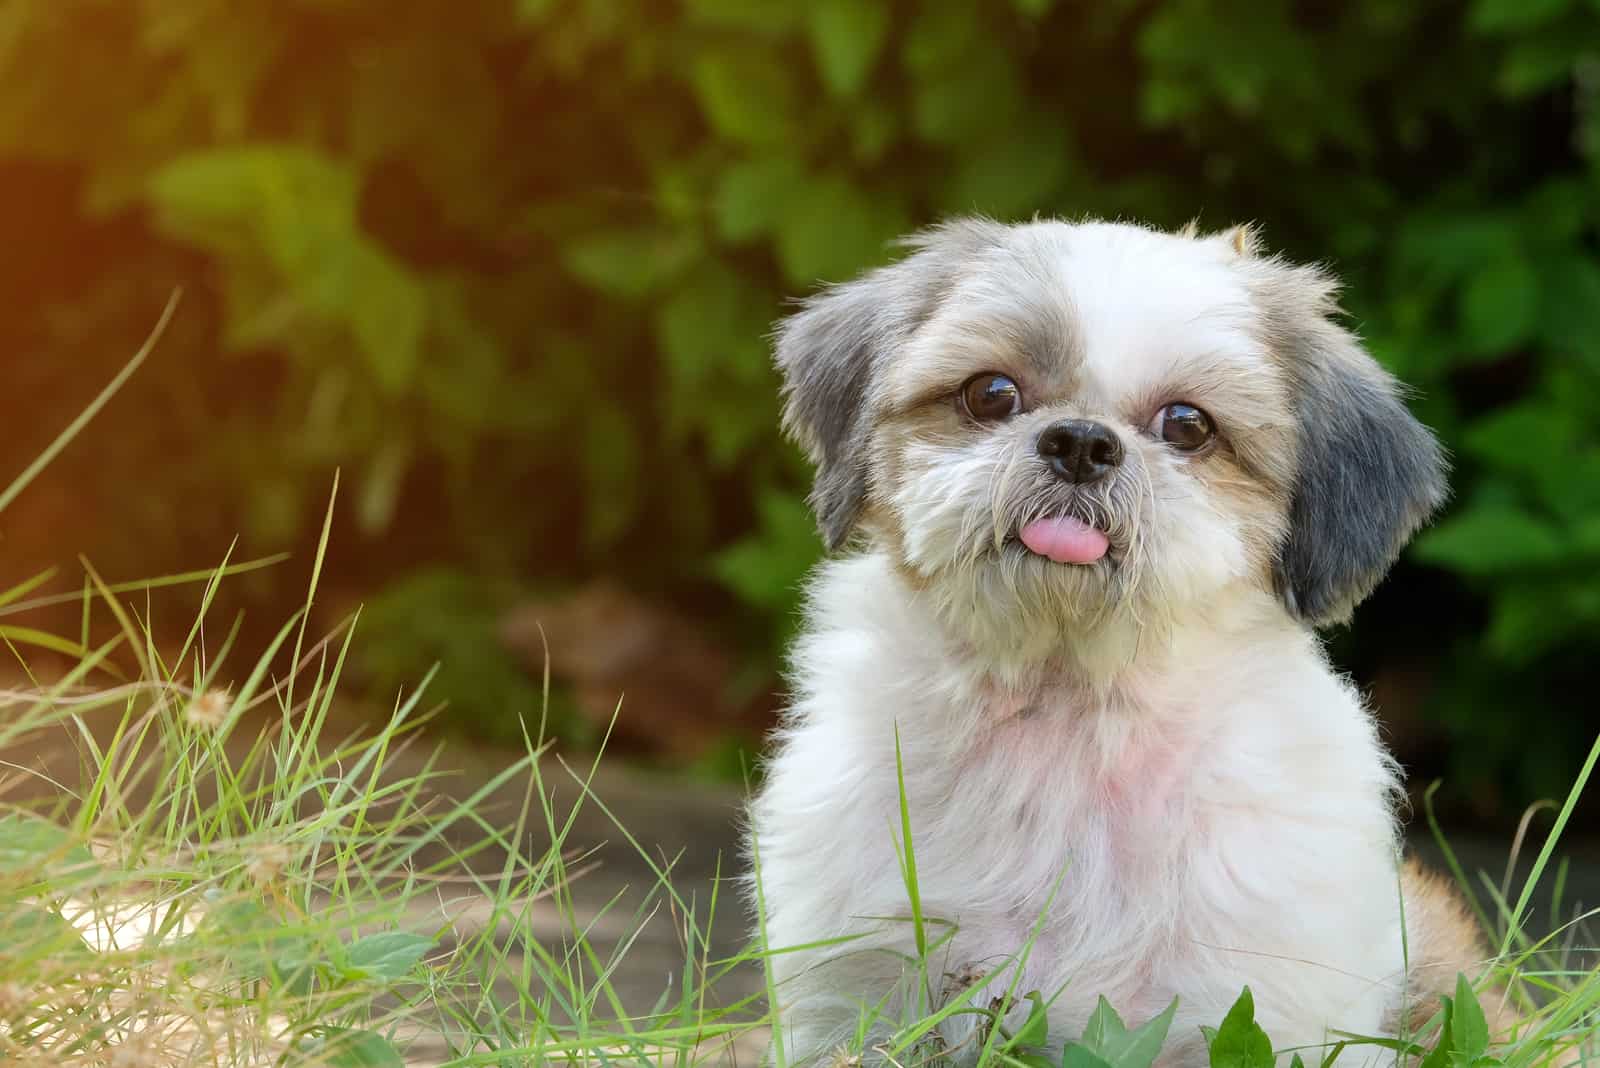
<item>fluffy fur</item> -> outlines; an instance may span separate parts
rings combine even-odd
[[[1077,1037],[1100,994],[1134,1022],[1180,998],[1166,1062],[1205,1064],[1200,1023],[1214,1024],[1248,983],[1262,1023],[1281,1047],[1323,1043],[1336,1031],[1376,1034],[1452,983],[1480,952],[1462,916],[1399,860],[1397,773],[1358,694],[1330,669],[1313,627],[1346,618],[1444,496],[1443,461],[1433,438],[1408,412],[1394,383],[1335,320],[1334,283],[1323,271],[1260,255],[1250,229],[1203,237],[1117,224],[963,220],[920,235],[900,262],[822,293],[779,328],[776,357],[786,379],[786,425],[818,464],[813,502],[829,546],[855,548],[823,565],[811,583],[805,631],[792,652],[793,699],[751,814],[752,888],[770,947],[811,947],[772,956],[788,1060],[823,1056],[881,1010],[879,1029],[914,1005],[913,935],[898,856],[897,732],[924,904],[936,950],[931,1007],[978,983],[977,1006],[1012,988],[1050,996],[1050,1045]],[[1126,459],[1101,483],[1062,482],[1036,454],[1039,431],[1062,418],[1098,420],[1118,433]],[[1017,534],[1032,518],[1078,517],[1108,534],[1111,552],[1094,565],[1058,565],[1025,550]],[[975,423],[953,399],[966,379],[999,371],[1019,383],[1025,410],[1002,422]],[[1153,414],[1175,401],[1203,407],[1220,433],[1205,453],[1182,454],[1149,431]],[[982,1042],[971,1015],[954,1015],[941,1030],[943,1048],[970,1057]],[[1402,895],[1420,895],[1402,933]]]

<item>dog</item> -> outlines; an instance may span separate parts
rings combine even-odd
[[[1401,389],[1339,321],[1336,280],[1325,270],[1264,253],[1255,227],[1170,233],[1125,223],[957,219],[911,237],[904,258],[814,296],[776,329],[776,362],[784,380],[784,425],[816,465],[811,503],[832,556],[810,579],[803,630],[790,656],[792,696],[748,815],[749,887],[777,997],[775,1039],[789,1064],[823,1059],[842,1046],[872,1047],[907,1021],[962,1001],[929,1037],[934,1051],[961,1062],[1024,1022],[1028,991],[1046,1003],[1050,1052],[1079,1037],[1101,994],[1132,1024],[1178,1003],[1162,1064],[1207,1064],[1201,1025],[1216,1025],[1248,984],[1259,1021],[1280,1049],[1400,1032],[1430,1017],[1460,971],[1475,972],[1486,956],[1471,918],[1448,886],[1401,857],[1401,776],[1357,690],[1331,667],[1316,630],[1346,621],[1446,497],[1447,462],[1435,438],[1408,410]]]

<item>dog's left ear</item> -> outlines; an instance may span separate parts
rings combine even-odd
[[[1285,316],[1282,307],[1274,325],[1275,345],[1288,363],[1295,385],[1299,446],[1287,535],[1279,553],[1275,575],[1280,593],[1292,613],[1315,627],[1344,622],[1390,568],[1411,537],[1445,500],[1447,464],[1435,436],[1406,409],[1399,384],[1371,358],[1350,333],[1332,321],[1332,282],[1319,271],[1303,267],[1294,271],[1309,288],[1299,295],[1315,297],[1312,305]]]

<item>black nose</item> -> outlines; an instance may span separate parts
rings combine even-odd
[[[1085,420],[1065,420],[1050,425],[1038,436],[1037,447],[1039,454],[1047,459],[1057,474],[1065,480],[1076,483],[1089,483],[1103,478],[1123,461],[1124,449],[1117,435],[1103,424]]]

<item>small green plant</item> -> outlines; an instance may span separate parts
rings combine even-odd
[[[1211,1068],[1272,1068],[1275,1062],[1272,1043],[1265,1031],[1255,1022],[1253,994],[1247,985],[1216,1029],[1201,1028],[1206,1040]],[[1297,1052],[1295,1068],[1299,1068],[1300,1057]]]

